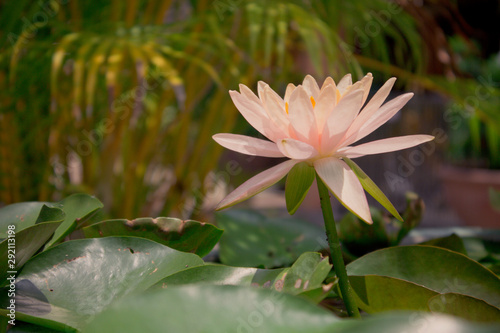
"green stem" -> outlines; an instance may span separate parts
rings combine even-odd
[[[329,191],[319,176],[316,176],[321,206],[324,219],[325,227],[331,254],[331,258],[336,274],[339,279],[339,283],[340,291],[350,317],[356,317],[360,318],[360,314],[354,298],[353,290],[350,285],[342,255],[341,246],[337,232],[331,205]]]

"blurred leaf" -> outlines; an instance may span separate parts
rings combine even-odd
[[[422,218],[423,214],[425,210],[425,206],[423,201],[417,194],[409,191],[406,195],[406,207],[402,215],[403,219],[401,226],[396,238],[394,240],[392,245],[396,245],[400,243],[407,234],[419,224]]]
[[[267,290],[236,286],[205,286],[193,285],[174,287],[133,296],[116,303],[97,317],[82,331],[95,333],[104,332],[242,332],[269,332],[275,333],[284,332],[332,332],[332,325],[340,320],[326,310],[316,306],[304,300],[287,294],[272,292]]]
[[[27,263],[16,281],[16,319],[49,328],[60,329],[66,326],[80,329],[97,314],[104,310],[109,304],[131,293],[144,290],[163,278],[186,268],[203,264],[202,260],[196,255],[177,251],[149,240],[131,237],[110,237],[101,239],[90,239],[65,242],[39,254]],[[8,301],[7,293],[2,292],[0,296],[4,307]],[[1,315],[5,315],[8,310],[0,310]]]
[[[285,192],[285,196],[287,208],[289,214],[293,215],[299,207],[305,198],[315,178],[315,169],[305,162],[302,162],[297,164],[292,168],[288,174],[286,181]]]
[[[210,224],[196,221],[188,221],[172,218],[159,217],[157,218],[140,218],[132,220],[112,220],[100,222],[87,227],[83,229],[86,238],[95,238],[113,236],[131,236],[149,239],[180,251],[194,253],[202,257],[208,254],[216,244],[224,231]]]
[[[267,268],[287,266],[294,262],[301,254],[307,251],[317,251],[327,247],[324,230],[308,222],[292,218],[269,218],[256,212],[248,210],[230,210],[223,213],[217,213],[216,218],[218,226],[223,229],[224,233],[220,241],[220,259],[222,263],[233,266],[254,267],[262,266]]]
[[[500,211],[500,190],[497,190],[492,187],[489,188],[489,193],[490,201],[492,206],[495,210]]]
[[[350,212],[346,213],[339,222],[339,236],[341,241],[345,248],[349,253],[359,257],[360,256],[373,251],[390,246],[390,242],[385,229],[385,221],[380,211],[372,207],[370,210],[373,222],[374,223],[370,225],[364,222]]]
[[[467,296],[457,293],[446,293],[444,294],[436,295],[429,300],[429,309],[433,312],[448,314],[473,321],[486,322],[500,322],[500,309],[489,304],[482,300],[473,297]]]
[[[399,311],[397,312],[379,314],[367,317],[360,320],[345,320],[338,322],[334,327],[336,328],[331,332],[340,333],[362,333],[373,332],[396,333],[419,333],[423,332],[428,333],[496,333],[500,329],[500,325],[496,324],[486,324],[472,323],[459,318],[440,314],[433,314],[422,312],[403,312]]]
[[[311,289],[304,291],[298,295],[309,300],[314,303],[318,303],[322,302],[325,298],[330,297],[332,293],[332,289],[334,288],[335,284],[336,283],[332,282],[328,284],[324,284],[317,288]]]
[[[384,207],[395,217],[399,220],[403,222],[403,219],[386,196],[380,189],[357,164],[347,157],[343,157],[343,159],[355,173],[361,184],[366,191]]]
[[[70,332],[74,331],[69,328],[64,330],[58,331],[54,331],[54,329],[27,323],[21,322],[17,320],[16,321],[16,325],[11,327],[8,332],[11,333],[43,333],[64,332]]]
[[[469,257],[470,257],[474,260],[479,261],[488,260],[488,258],[492,258],[500,261],[500,241],[492,239],[487,239],[480,237],[463,237],[462,239],[463,241]],[[488,230],[493,236],[495,233],[500,234],[496,230]]]
[[[58,208],[53,208],[43,205],[36,224],[26,228],[18,230],[16,225],[15,231],[14,242],[9,242],[9,238],[4,239],[0,244],[0,287],[6,284],[6,278],[10,275],[9,271],[17,271],[47,242],[61,224],[65,217],[64,212]],[[14,254],[15,259],[9,262],[9,254]],[[15,261],[15,267],[10,266]]]
[[[422,245],[426,245],[439,247],[463,254],[467,256],[468,255],[463,242],[461,238],[454,233],[452,235],[444,237],[432,239],[425,242],[419,244]]]
[[[368,254],[347,265],[348,276],[358,276],[375,275],[391,277],[407,281],[440,293],[458,293],[481,299],[497,307],[500,306],[500,279],[494,274],[483,266],[463,255],[449,250],[430,246],[417,245],[411,246],[393,247],[376,251]],[[389,288],[385,288],[386,293],[390,292]],[[356,293],[364,291],[355,289]]]

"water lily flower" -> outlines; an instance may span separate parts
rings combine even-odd
[[[368,191],[375,186],[351,159],[369,155],[395,151],[415,146],[433,139],[431,135],[411,135],[378,140],[353,146],[357,141],[367,136],[389,120],[408,102],[414,93],[405,93],[383,104],[392,88],[396,78],[389,79],[366,104],[373,77],[369,74],[359,81],[353,84],[349,73],[336,84],[330,76],[326,79],[320,88],[313,76],[307,75],[301,85],[288,84],[284,98],[282,98],[262,81],[258,83],[258,97],[245,85],[240,84],[240,92],[230,90],[230,95],[235,105],[246,120],[268,140],[260,139],[236,134],[222,133],[214,135],[213,139],[224,147],[243,154],[267,157],[288,157],[288,160],[262,172],[243,183],[220,202],[217,209],[221,209],[231,206],[257,194],[281,180],[297,163],[305,162],[312,167],[328,188],[345,207],[366,222],[372,222],[366,197],[363,188]]]

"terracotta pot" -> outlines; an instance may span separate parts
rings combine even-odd
[[[495,170],[449,166],[440,168],[440,175],[448,204],[467,225],[488,228],[500,228],[500,212],[494,209],[491,205],[489,197],[489,188],[492,187],[500,191],[500,170]]]

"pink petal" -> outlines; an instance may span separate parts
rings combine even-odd
[[[256,96],[252,90],[246,86],[242,84],[239,84],[240,92],[241,94],[250,100],[257,105],[261,105],[262,107],[262,103],[258,97],[259,96]],[[265,111],[261,108],[263,113],[265,114]]]
[[[335,88],[336,90],[336,85],[334,80],[331,77],[327,77],[324,82],[321,88],[321,92],[322,91],[329,85],[332,85],[334,89]]]
[[[356,141],[355,138],[354,134],[375,114],[386,99],[390,92],[397,78],[390,78],[377,92],[370,100],[357,117],[349,129],[346,136],[350,139],[346,140],[346,146]]]
[[[291,124],[295,132],[297,139],[315,145],[319,144],[317,127],[312,104],[310,98],[302,86],[298,86],[293,92],[290,97],[289,108],[289,112],[288,116]]]
[[[347,87],[343,93],[342,92],[343,97],[346,97],[349,93],[353,92],[358,89],[360,89],[364,91],[362,105],[364,104],[369,94],[371,85],[373,80],[373,77],[371,73],[368,73],[368,74],[364,76],[362,80],[358,81],[352,85]]]
[[[284,137],[289,137],[289,128],[290,122],[286,113],[285,105],[282,99],[278,96],[275,93],[268,85],[264,90],[263,94],[265,101],[265,109],[269,118],[276,124],[279,129],[281,133],[284,133]]]
[[[338,150],[338,152],[347,157],[351,158],[355,158],[367,155],[377,154],[395,151],[404,149],[416,146],[423,143],[430,141],[434,139],[434,137],[429,135],[408,135],[410,136],[405,136],[389,138],[370,142],[353,147],[346,147]]]
[[[337,85],[337,88],[341,94],[345,94],[344,93],[348,87],[352,85],[352,78],[351,74],[346,74],[339,82]]]
[[[313,100],[317,100],[320,90],[318,85],[316,81],[311,75],[308,75],[304,78],[303,83],[303,87],[308,95],[313,97],[315,99]]]
[[[285,107],[285,103],[283,99],[266,83],[262,81],[258,81],[258,91],[259,97],[262,102],[263,105],[267,104],[266,103],[266,99],[268,95],[272,95],[274,97],[275,101],[279,103],[280,106],[284,111]]]
[[[346,208],[369,224],[373,224],[366,197],[361,184],[353,171],[349,168],[345,162],[333,157],[329,157],[315,161],[314,166],[317,173],[321,179],[335,196]]]
[[[369,119],[363,124],[357,133],[354,133],[353,138],[349,138],[349,141],[343,142],[342,145],[344,146],[349,142],[353,143],[361,139],[370,134],[393,117],[413,96],[413,93],[407,93],[397,97],[386,103]]]
[[[245,200],[259,193],[273,185],[283,178],[292,168],[299,161],[288,160],[260,173],[248,180],[238,187],[221,201],[216,209],[220,210],[236,204]]]
[[[299,160],[305,160],[318,156],[318,151],[314,147],[304,142],[290,138],[280,140],[276,143],[278,148],[282,154],[292,159]]]
[[[249,124],[262,134],[268,138],[273,141],[279,138],[285,135],[279,130],[277,126],[273,126],[273,124],[261,104],[235,91],[229,91],[230,95],[236,107]]]
[[[290,83],[289,85],[288,83],[285,94],[284,99],[285,102],[288,103],[291,95],[294,90],[295,90],[296,86],[294,84]]]
[[[263,95],[266,86],[268,86],[268,84],[262,81],[258,81],[258,95],[261,101],[264,102],[265,98],[264,93]]]
[[[314,111],[318,128],[318,132],[321,133],[325,125],[326,120],[333,110],[336,104],[336,89],[333,85],[328,85],[322,89],[318,98],[316,102],[316,106],[314,107]]]
[[[369,73],[360,81],[361,83],[361,89],[365,90],[364,91],[363,100],[362,104],[364,104],[366,101],[370,91],[371,86],[373,81],[373,77],[371,73]]]
[[[323,153],[329,153],[336,147],[346,132],[357,115],[361,107],[364,91],[359,89],[344,97],[340,100],[327,119],[322,135],[321,149]]]
[[[257,156],[270,157],[284,157],[284,156],[277,147],[276,143],[251,137],[241,135],[225,133],[219,133],[212,137],[215,141],[225,148],[241,153],[249,155]]]

